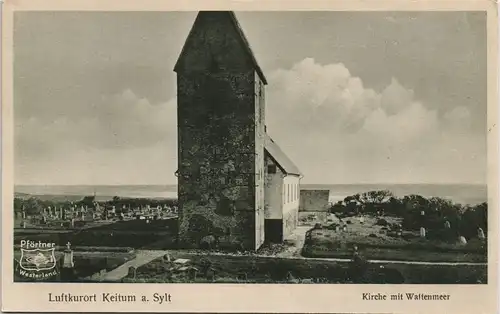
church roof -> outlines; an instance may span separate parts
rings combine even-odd
[[[265,149],[271,157],[277,164],[280,169],[286,174],[301,175],[300,171],[290,158],[286,155],[272,138],[267,134],[265,136]]]
[[[200,11],[197,16],[189,34],[182,49],[179,57],[174,68],[176,72],[179,66],[180,60],[184,55],[186,51],[188,43],[193,36],[194,31],[197,27],[200,22],[202,16],[205,15],[217,13],[218,14],[222,13],[226,14],[230,21],[232,25],[235,29],[238,35],[238,37],[242,45],[248,56],[252,62],[255,69],[263,83],[267,85],[267,81],[264,75],[262,70],[259,65],[252,50],[246,37],[233,11]]]

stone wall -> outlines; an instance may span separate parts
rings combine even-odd
[[[179,235],[180,244],[189,247],[199,247],[201,240],[208,236],[214,236],[221,246],[232,246],[239,249],[257,249],[264,240],[264,173],[263,169],[264,141],[264,87],[239,33],[227,11],[199,14],[186,42],[175,69],[177,73],[178,125],[178,161]]]
[[[329,196],[330,190],[300,190],[300,202],[299,211],[304,212],[329,212]]]
[[[179,166],[178,170],[179,190],[179,240],[188,247],[197,247],[205,236],[212,235],[225,245],[229,244],[247,249],[254,249],[258,243],[255,236],[256,226],[255,208],[261,208],[263,218],[263,196],[255,195],[259,177],[256,173],[259,157],[256,153],[255,119],[253,87],[254,74],[251,72],[236,76],[228,74],[178,75],[178,102]],[[235,85],[239,87],[241,93],[235,93]]]

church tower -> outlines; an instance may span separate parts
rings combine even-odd
[[[264,88],[267,83],[233,12],[208,12],[199,12],[174,69],[177,74],[178,165],[179,231],[179,242],[186,247],[198,247],[211,246],[214,239],[221,248],[256,250],[261,246],[264,240],[264,156],[265,134],[265,101]]]

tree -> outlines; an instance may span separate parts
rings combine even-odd
[[[393,195],[390,191],[386,190],[379,190],[377,191],[371,191],[362,193],[360,198],[362,203],[367,204],[382,204],[387,202]]]
[[[92,207],[95,201],[95,196],[85,196],[78,202],[78,206],[85,206]]]
[[[386,206],[386,210],[388,214],[400,217],[404,214],[405,208],[403,205],[403,201],[393,196],[389,198],[389,199]]]
[[[20,198],[15,197],[13,202],[14,212],[21,212],[22,210],[23,202],[24,201]]]
[[[360,197],[360,201],[362,204],[362,211],[369,213],[373,213],[377,211],[383,211],[383,207],[382,205],[386,204],[388,200],[392,197],[392,193],[387,190],[380,190],[376,191],[371,191],[362,193]]]
[[[343,201],[339,201],[337,202],[331,206],[330,211],[332,213],[337,213],[342,212],[344,211],[346,207],[344,206]]]
[[[32,215],[40,214],[43,210],[43,207],[40,201],[37,199],[33,197],[31,197],[23,202],[22,206],[26,212],[27,214]]]
[[[362,204],[360,198],[360,194],[354,194],[356,195],[349,196],[344,199],[344,202],[346,209],[347,212],[353,212],[357,214],[360,212],[361,206]]]

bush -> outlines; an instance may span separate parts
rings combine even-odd
[[[383,226],[385,227],[388,226],[389,223],[388,223],[386,219],[378,219],[376,223],[376,225]]]
[[[375,238],[379,237],[377,235],[372,233],[373,234],[369,234],[369,237]]]
[[[209,250],[217,248],[216,247],[216,239],[213,235],[209,235],[202,238],[200,242],[200,248],[203,249],[209,249]]]
[[[334,223],[329,225],[325,228],[331,230],[335,230],[337,226],[341,227],[340,226],[338,223]]]
[[[352,224],[352,221],[351,220],[347,220],[346,223],[348,224]]]
[[[360,283],[364,281],[366,273],[369,267],[369,262],[363,257],[358,254],[354,255],[352,260],[349,266],[348,273],[348,277],[355,283]]]

